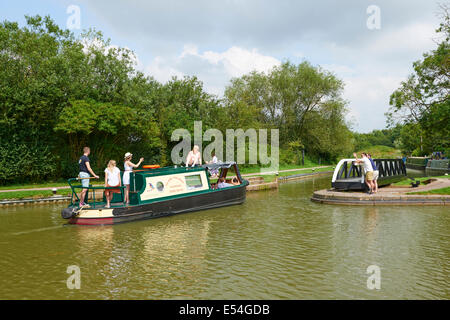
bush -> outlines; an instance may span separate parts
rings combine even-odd
[[[49,146],[33,145],[27,145],[19,142],[14,139],[7,144],[3,142],[0,148],[0,184],[4,185],[10,183],[15,182],[15,183],[27,181],[35,182],[47,179],[53,177],[56,171],[56,165],[55,158],[48,147]]]

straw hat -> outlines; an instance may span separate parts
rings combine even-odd
[[[124,159],[126,159],[132,156],[133,155],[129,152],[127,152],[124,157]]]

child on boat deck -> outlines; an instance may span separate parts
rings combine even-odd
[[[124,201],[128,206],[129,202],[130,181],[130,174],[133,170],[133,168],[135,168],[139,167],[144,160],[144,158],[140,158],[139,162],[137,164],[133,164],[131,161],[133,156],[131,153],[127,152],[124,157],[124,168],[123,183],[126,188],[125,193],[125,197]]]
[[[120,187],[121,185],[120,171],[116,166],[116,161],[112,160],[110,160],[106,169],[105,170],[105,187]],[[105,195],[107,203],[106,208],[110,208],[110,203],[113,197],[114,192],[115,193],[120,193],[120,189],[105,189]]]

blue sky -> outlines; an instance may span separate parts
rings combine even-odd
[[[420,58],[424,52],[431,50],[437,45],[432,41],[439,22],[436,14],[438,7],[437,2],[412,0],[380,1],[353,0],[341,1],[321,0],[311,1],[282,0],[278,1],[258,0],[191,0],[135,0],[129,1],[79,0],[1,1],[0,19],[24,23],[24,15],[50,15],[60,26],[65,27],[69,16],[66,9],[72,4],[80,7],[81,30],[73,30],[77,35],[82,30],[92,28],[102,31],[113,45],[125,46],[133,50],[137,57],[137,68],[164,83],[173,76],[195,75],[202,80],[207,91],[220,96],[231,78],[242,75],[253,70],[266,71],[285,60],[297,63],[306,60],[333,72],[345,82],[344,98],[348,101],[349,112],[347,118],[356,131],[365,132],[386,127],[384,114],[388,109],[389,96],[412,71],[412,62]],[[366,21],[373,15],[366,12],[369,5],[376,5],[380,11],[380,29],[369,29]]]

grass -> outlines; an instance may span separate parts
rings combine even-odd
[[[306,158],[305,160],[305,164],[304,166],[297,164],[281,164],[280,163],[278,171],[286,170],[304,168],[309,168],[323,166],[332,166],[334,165],[326,164],[319,164],[310,160]],[[239,167],[241,174],[246,174],[259,173],[261,169],[261,167],[257,166],[253,167]]]
[[[23,189],[28,189],[52,187],[59,187],[68,186],[67,182],[61,182],[52,182],[38,183],[20,184],[16,184],[5,186],[0,186],[0,190],[4,190]]]
[[[450,195],[450,187],[446,187],[444,188],[431,190],[427,191],[417,192],[412,192],[406,194],[410,195]]]
[[[69,186],[67,182],[68,181],[64,181],[59,182],[50,182],[38,183],[20,184],[16,184],[5,186],[0,186],[0,190],[6,190],[25,189],[46,188],[63,187],[67,187]],[[91,180],[92,185],[100,185],[104,184],[104,183],[102,179],[98,180]]]
[[[301,170],[310,168],[326,166],[330,166],[331,167],[336,165],[324,164],[320,164],[320,165],[316,163],[306,164],[305,162],[305,166],[297,165],[294,164],[290,165],[280,165],[278,169],[278,171],[288,170],[297,169]],[[239,168],[241,173],[242,174],[246,174],[259,173],[261,169],[260,167],[251,167],[247,168]]]
[[[53,195],[52,191],[50,190],[38,190],[36,191],[26,191],[6,192],[0,193],[0,200],[24,199],[26,199],[33,198],[33,199],[49,197]],[[62,190],[58,190],[56,194],[65,196],[69,195],[69,197],[71,193],[70,189],[66,189]]]
[[[396,158],[401,158],[402,154],[400,150],[391,147],[380,145],[376,145],[364,149],[357,152],[358,158],[362,152],[366,152],[371,154],[373,159],[374,158],[387,158],[391,159]]]
[[[424,181],[433,178],[449,179],[450,177],[449,175],[445,176],[444,174],[443,176],[427,177],[413,178],[414,180],[423,182]],[[410,185],[413,181],[407,178],[403,180],[392,184],[394,186],[403,186]]]

